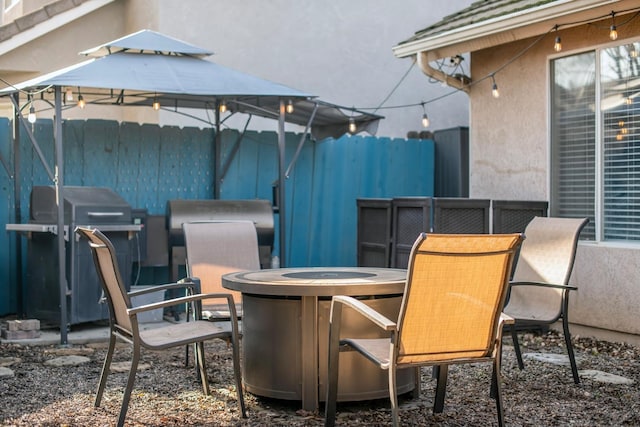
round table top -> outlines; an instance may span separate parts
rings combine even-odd
[[[367,267],[304,267],[302,268],[286,268],[236,272],[227,274],[222,277],[222,287],[248,294],[279,296],[322,296],[345,295],[358,296],[403,294],[407,271],[403,269],[398,269]]]

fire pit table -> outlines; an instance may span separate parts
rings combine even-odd
[[[231,273],[223,276],[222,281],[225,288],[240,291],[243,296],[243,310],[242,329],[244,384],[247,391],[260,396],[289,400],[300,400],[304,410],[315,411],[326,393],[328,332],[330,304],[332,295],[347,295],[357,297],[373,308],[392,319],[397,319],[406,277],[406,270],[399,269],[356,267],[314,267],[310,268],[287,268]],[[354,352],[341,353],[338,393],[338,401],[357,401],[388,397],[387,374]],[[346,310],[343,314],[342,330],[350,335],[364,331],[362,336],[369,338],[382,337],[366,320]],[[414,390],[415,376],[414,369],[398,371],[397,385],[399,394]]]

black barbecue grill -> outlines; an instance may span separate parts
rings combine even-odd
[[[133,224],[132,209],[124,199],[108,188],[64,186],[65,257],[67,269],[66,274],[68,284],[67,317],[68,325],[108,319],[108,306],[99,302],[102,294],[102,290],[88,244],[79,241],[73,230],[80,225],[98,228],[112,241],[116,250],[121,273],[127,288],[130,281],[132,260],[130,236],[141,228]],[[28,237],[27,252],[27,265],[24,288],[24,308],[26,316],[49,323],[60,325],[60,293],[58,269],[57,228],[57,208],[55,186],[33,186],[30,199],[30,219],[28,224],[7,224],[7,230],[26,232]]]
[[[260,261],[262,268],[269,268],[271,263],[271,256],[274,240],[274,228],[273,209],[270,201],[258,199],[246,200],[171,200],[167,202],[166,211],[166,216],[168,236],[169,258],[171,265],[170,280],[177,280],[179,275],[178,267],[185,264],[184,235],[181,225],[188,222],[211,221],[236,221],[241,220],[252,221],[256,227],[259,249]]]

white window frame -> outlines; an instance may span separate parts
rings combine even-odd
[[[639,43],[640,39],[634,38],[626,40],[622,40],[578,50],[556,54],[548,57],[547,68],[548,125],[548,160],[549,170],[547,184],[550,197],[550,215],[554,206],[552,186],[552,178],[553,172],[552,168],[553,144],[553,131],[552,127],[554,123],[553,112],[553,89],[554,79],[552,62],[560,58],[594,52],[595,56],[595,102],[597,106],[597,113],[595,117],[595,127],[594,131],[597,139],[595,150],[594,197],[595,237],[588,242],[610,246],[640,248],[640,239],[634,240],[604,240],[604,185],[604,141],[603,114],[601,108],[602,87],[601,64],[601,55],[605,49],[632,43]]]

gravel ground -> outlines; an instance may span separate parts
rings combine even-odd
[[[584,376],[580,385],[574,385],[569,367],[526,359],[526,370],[519,371],[509,337],[505,341],[503,364],[503,395],[506,425],[511,426],[640,426],[640,348],[627,345],[574,337],[580,370],[597,370],[634,380],[634,384],[616,384],[597,381]],[[230,351],[223,342],[207,343],[208,371],[212,393],[210,397],[203,395],[193,367],[184,368],[184,349],[162,352],[143,352],[142,363],[148,368],[139,370],[127,417],[127,426],[319,426],[323,424],[322,413],[310,413],[298,409],[298,402],[286,402],[246,395],[248,419],[240,418],[233,379]],[[14,371],[14,377],[0,379],[0,423],[4,426],[108,426],[116,423],[126,373],[115,373],[110,376],[101,407],[95,409],[93,401],[105,351],[104,344],[67,348],[1,344],[0,363]],[[490,364],[451,366],[444,412],[435,416],[431,410],[435,384],[430,369],[422,369],[422,394],[419,399],[401,396],[401,424],[415,426],[488,426],[497,424],[494,401],[488,397]],[[391,425],[388,399],[356,403],[339,403],[337,425],[362,426]],[[565,354],[562,337],[553,332],[541,334],[525,334],[523,351]],[[71,354],[88,357],[90,362],[74,367],[54,367],[43,364],[47,360]],[[116,355],[116,361],[125,361],[130,354],[127,346],[121,346]]]

